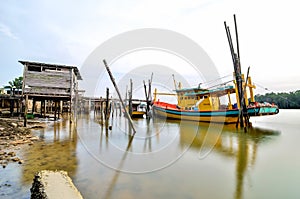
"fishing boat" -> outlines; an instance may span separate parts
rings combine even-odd
[[[182,88],[180,83],[177,90],[175,79],[174,80],[175,90],[177,98],[177,104],[173,104],[165,102],[161,102],[157,97],[159,93],[155,90],[152,110],[154,115],[171,119],[190,120],[204,122],[212,122],[229,124],[234,123],[238,124],[242,127],[248,126],[250,124],[249,119],[252,116],[276,115],[279,111],[278,106],[266,102],[262,103],[256,102],[254,98],[253,89],[256,88],[252,83],[251,77],[249,75],[250,66],[248,69],[246,79],[241,71],[240,57],[236,21],[235,14],[234,16],[237,49],[237,53],[234,49],[230,31],[228,26],[224,23],[230,49],[234,68],[233,76],[232,85],[224,84],[226,85],[218,85],[212,89],[206,89],[199,86],[194,88]],[[227,104],[222,104],[223,100],[220,99],[226,97],[227,97]],[[236,102],[232,104],[232,95],[235,95]],[[250,94],[250,98],[248,98],[248,93]]]
[[[198,87],[194,88],[180,88],[175,90],[177,98],[178,104],[173,104],[165,102],[162,102],[156,97],[161,94],[156,91],[154,94],[154,100],[152,108],[154,116],[157,116],[166,118],[171,119],[188,120],[204,122],[224,123],[226,124],[237,123],[241,114],[241,105],[237,102],[232,104],[232,94],[235,94],[238,99],[237,87],[230,85],[226,86],[213,89],[203,89]],[[255,102],[252,89],[256,86],[248,84],[248,86],[250,89],[250,100],[245,100],[246,109],[248,117],[254,116],[273,115],[278,113],[280,111],[276,105],[268,103],[261,103]],[[228,99],[228,104],[221,104],[221,98],[225,97]]]

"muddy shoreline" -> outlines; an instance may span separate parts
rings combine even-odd
[[[18,118],[0,118],[0,165],[4,170],[8,164],[15,163],[22,164],[25,162],[17,155],[20,151],[22,146],[27,145],[32,145],[36,142],[39,141],[39,137],[31,135],[31,129],[41,128],[45,128],[46,124],[37,120],[32,120],[28,121],[27,127],[24,127],[23,120],[19,120]]]

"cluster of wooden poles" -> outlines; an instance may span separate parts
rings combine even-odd
[[[236,44],[237,52],[235,52],[231,35],[230,31],[229,26],[228,27],[225,21],[224,24],[227,36],[231,54],[233,62],[234,72],[235,76],[235,80],[237,84],[238,90],[238,100],[240,105],[239,109],[240,109],[239,113],[239,117],[236,126],[238,129],[239,125],[242,129],[243,127],[246,132],[246,127],[250,127],[249,117],[246,106],[244,93],[246,92],[246,88],[247,82],[245,83],[245,87],[243,87],[243,82],[241,68],[240,55],[239,46],[238,33],[237,29],[236,16],[234,15],[235,32],[236,40]],[[249,71],[250,67],[249,67],[247,72],[247,76],[246,81],[248,80]]]

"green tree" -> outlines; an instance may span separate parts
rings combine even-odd
[[[273,103],[277,104],[279,108],[286,109],[299,109],[300,107],[300,90],[298,90],[294,92],[284,93],[267,93],[264,95],[257,95],[255,96],[255,100],[259,102],[266,102]]]
[[[9,88],[11,92],[13,89],[13,88],[17,89],[18,92],[20,88],[21,89],[22,89],[23,81],[23,77],[21,76],[19,77],[18,77],[13,80],[8,82],[9,85],[3,87],[5,88]]]

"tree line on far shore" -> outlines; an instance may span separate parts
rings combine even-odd
[[[267,102],[276,104],[279,108],[284,109],[300,109],[300,90],[297,90],[297,91],[286,93],[273,93],[275,92],[264,94],[266,95],[255,95],[255,100],[258,102]]]

